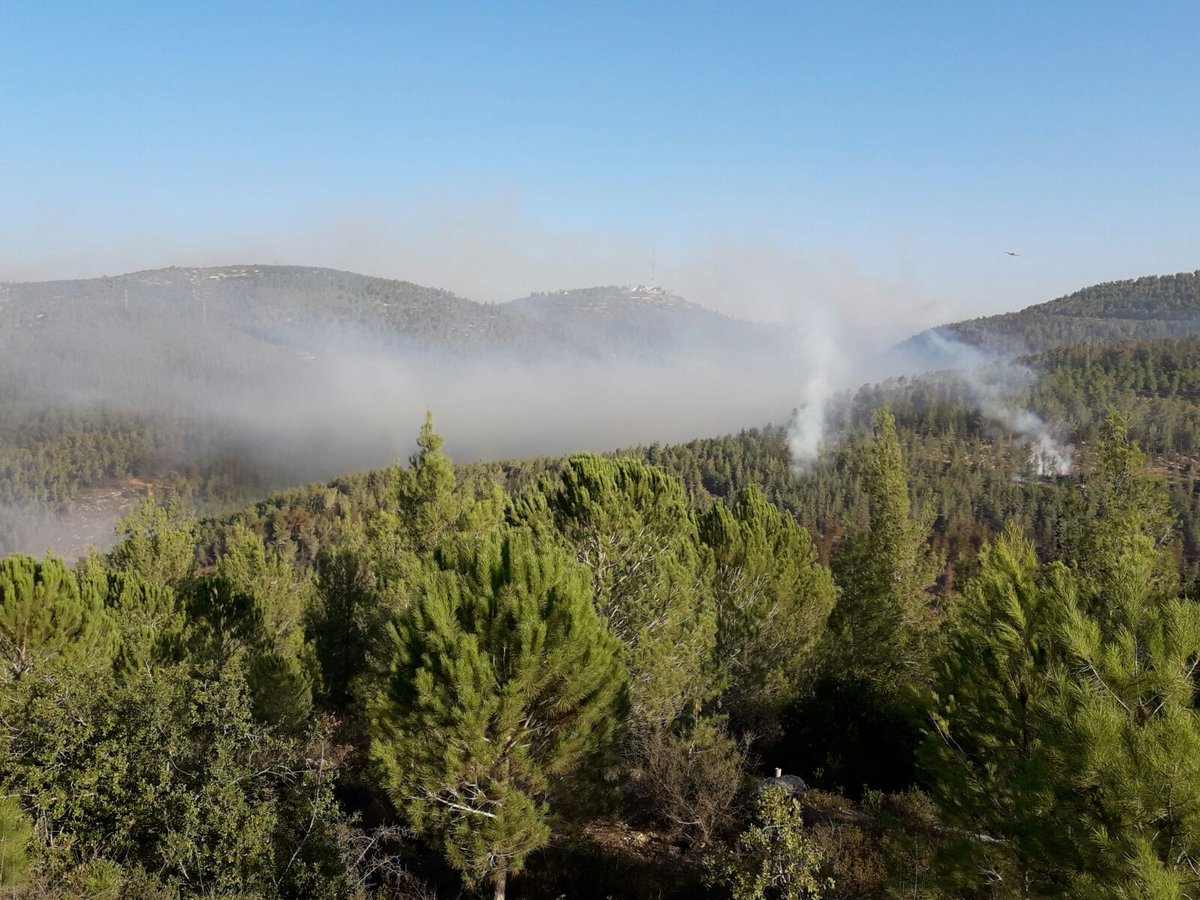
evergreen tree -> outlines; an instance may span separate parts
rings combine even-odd
[[[420,831],[441,843],[448,859],[470,883],[491,880],[497,897],[503,897],[508,875],[522,870],[526,857],[549,840],[548,803],[555,784],[572,777],[576,766],[612,746],[624,711],[625,683],[616,645],[591,607],[586,574],[557,550],[536,546],[528,532],[509,530],[472,542],[461,540],[441,555],[443,569],[430,575],[392,630],[394,656],[385,680],[372,703],[372,754],[387,789]]]
[[[112,564],[117,570],[137,574],[149,583],[179,588],[195,571],[195,547],[197,535],[197,524],[194,517],[186,510],[177,495],[173,494],[165,504],[160,504],[151,496],[145,497],[138,507],[116,524],[116,532],[119,542],[110,555]]]
[[[106,664],[111,660],[115,635],[104,605],[104,594],[89,578],[82,583],[73,572],[52,556],[42,560],[15,554],[0,560],[0,662],[2,679],[19,678],[30,669],[55,659],[74,665],[87,666]]]
[[[283,726],[298,726],[307,720],[312,705],[312,673],[315,666],[309,646],[305,644],[304,622],[313,600],[312,579],[299,575],[278,552],[268,554],[259,536],[243,526],[236,526],[226,538],[226,550],[217,563],[217,578],[228,586],[232,593],[248,598],[254,631],[250,644],[249,677],[256,714],[264,721]]]
[[[316,560],[316,600],[310,612],[308,630],[321,670],[321,691],[327,707],[342,715],[349,711],[354,688],[359,677],[367,669],[369,642],[378,613],[378,583],[370,564],[365,534],[359,529],[348,527],[334,544],[322,548]]]
[[[422,560],[459,534],[480,535],[500,526],[508,500],[496,483],[483,478],[465,478],[460,484],[453,462],[443,450],[443,438],[434,430],[431,412],[427,412],[417,440],[419,451],[410,458],[408,469],[393,466],[384,507],[369,520],[367,531],[367,567],[380,620],[370,628],[373,633],[408,604],[410,586],[421,577]]]
[[[976,866],[986,859],[1008,879],[1012,895],[1183,897],[1196,879],[1192,860],[1200,858],[1200,712],[1196,704],[1195,662],[1200,656],[1200,606],[1175,596],[1161,480],[1145,471],[1136,449],[1124,441],[1118,420],[1110,419],[1097,470],[1088,485],[1095,515],[1082,530],[1096,568],[1078,571],[1054,564],[1040,574],[1029,545],[1012,533],[982,556],[979,576],[967,590],[939,668],[935,717],[940,735],[925,748],[935,791],[951,823],[961,828]]]
[[[183,611],[173,590],[167,586],[146,581],[136,574],[116,571],[106,574],[105,604],[114,623],[119,639],[116,663],[118,669],[128,675],[134,672],[148,673],[161,664],[177,659],[181,654],[185,625]]]
[[[716,620],[709,568],[701,553],[697,525],[681,483],[667,473],[629,458],[607,459],[584,455],[571,457],[556,481],[548,478],[514,504],[514,518],[547,539],[561,541],[590,573],[594,606],[621,644],[630,675],[631,727],[637,739],[698,713],[720,690],[714,663]]]
[[[988,873],[989,895],[1023,897],[1061,893],[1060,861],[1072,852],[1055,821],[1055,774],[1046,745],[1045,705],[1049,688],[1048,675],[1057,643],[1060,600],[1072,592],[1071,574],[1058,565],[1043,573],[1031,543],[1011,525],[996,543],[981,550],[978,570],[952,609],[946,639],[935,660],[931,718],[934,726],[921,751],[921,762],[944,820],[955,829],[943,852],[946,884],[967,896],[981,889],[981,873]]]
[[[941,561],[926,548],[928,523],[910,518],[908,477],[892,411],[885,407],[876,412],[873,439],[863,451],[862,474],[869,512],[869,528],[851,537],[835,560],[834,572],[842,592],[829,623],[840,645],[839,667],[881,682],[918,675],[926,665],[927,638],[932,618],[928,591],[941,570]]]
[[[307,592],[280,560],[268,561],[260,543],[243,545],[246,556],[235,554],[222,560],[217,571],[195,580],[189,591],[186,610],[188,622],[184,638],[188,657],[200,664],[211,662],[223,666],[235,661],[246,666],[255,714],[260,721],[286,729],[298,729],[307,721],[312,703],[312,671],[316,667],[303,637],[301,599]]]
[[[1082,590],[1063,594],[1062,663],[1054,669],[1047,711],[1065,808],[1058,824],[1072,837],[1080,857],[1072,874],[1073,894],[1083,897],[1106,893],[1119,896],[1172,897],[1183,895],[1196,882],[1193,860],[1200,859],[1200,714],[1196,701],[1196,662],[1200,657],[1200,605],[1176,597],[1165,491],[1161,479],[1146,471],[1139,451],[1128,443],[1119,419],[1109,418],[1092,492],[1103,499],[1090,530],[1090,548],[1105,557],[1098,569],[1082,575]]]
[[[780,752],[789,754],[798,769],[813,773],[820,783],[854,792],[867,785],[886,791],[902,790],[913,783],[916,749],[921,739],[922,710],[918,700],[928,675],[930,634],[935,621],[929,589],[941,569],[940,559],[926,547],[927,523],[910,518],[907,474],[893,415],[885,406],[875,413],[873,439],[861,452],[860,469],[869,512],[869,527],[850,536],[833,561],[834,575],[841,592],[829,620],[829,635],[822,673],[809,696],[787,712]]]
[[[1178,534],[1178,517],[1173,508],[1163,478],[1147,470],[1145,457],[1136,442],[1130,441],[1126,419],[1111,411],[1100,429],[1095,470],[1089,476],[1084,487],[1088,506],[1082,531],[1082,545],[1077,550],[1081,571],[1085,579],[1084,590],[1091,594],[1091,602],[1103,606],[1105,594],[1113,588],[1119,572],[1130,557],[1151,554],[1147,559],[1154,563],[1145,575],[1152,580],[1156,594],[1167,595],[1178,591],[1178,573],[1173,556],[1167,552]]]
[[[503,519],[505,500],[497,485],[467,478],[460,485],[453,462],[443,449],[444,439],[434,430],[431,412],[427,412],[417,440],[419,451],[411,457],[407,469],[394,469],[392,474],[395,509],[381,520],[382,525],[397,531],[403,546],[418,554],[427,554],[457,533],[479,534],[497,526]]]
[[[728,677],[723,704],[744,727],[769,734],[776,731],[779,712],[814,676],[814,650],[824,637],[825,626],[837,593],[830,572],[820,565],[810,535],[790,517],[771,505],[756,487],[745,489],[732,508],[717,502],[700,519],[700,536],[713,555],[715,566],[713,586],[717,612],[717,655]]]

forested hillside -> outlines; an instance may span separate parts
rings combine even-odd
[[[1200,335],[1082,342],[861,387],[829,405],[825,446],[813,464],[796,468],[787,424],[614,452],[453,464],[428,418],[410,461],[277,492],[225,419],[118,404],[41,409],[37,385],[7,385],[5,399],[21,416],[0,418],[0,500],[8,509],[67,504],[86,485],[148,476],[155,491],[120,522],[115,548],[67,564],[50,554],[0,558],[0,891],[15,897],[372,897],[493,896],[939,898],[1187,896],[1200,850],[1200,720],[1191,673],[1200,654],[1200,620],[1193,600],[1200,562]],[[559,342],[644,319],[707,318],[666,293],[599,290],[532,297],[514,304]],[[8,516],[0,541],[19,539],[20,521]]]
[[[960,322],[933,329],[968,344],[1008,354],[1030,353],[1065,345],[1126,339],[1178,337],[1200,331],[1200,271],[1111,282],[1088,287],[1067,296],[1025,308],[1020,311]],[[908,348],[923,352],[938,352],[938,345],[923,332],[906,343]]]
[[[231,518],[196,522],[178,502],[147,502],[123,523],[118,547],[69,568],[50,556],[0,559],[0,887],[15,896],[425,897],[487,891],[498,897],[976,897],[1185,895],[1200,838],[1191,810],[1200,787],[1199,723],[1189,671],[1200,651],[1200,615],[1180,594],[1182,547],[1165,480],[1149,468],[1118,412],[1090,420],[1078,475],[1044,480],[1029,471],[1028,448],[980,433],[940,473],[994,470],[987,520],[959,542],[954,573],[944,487],[919,472],[911,455],[948,450],[969,415],[950,382],[920,400],[910,385],[891,385],[846,401],[847,438],[822,470],[795,482],[779,429],[621,454],[454,468],[428,420],[410,464],[281,495]],[[909,398],[896,417],[876,400]],[[1089,362],[1124,371],[1099,352]]]
[[[335,270],[289,266],[236,266],[217,268],[174,268],[87,280],[0,284],[0,344],[8,354],[25,350],[8,369],[27,370],[34,353],[53,353],[60,362],[82,353],[80,364],[92,365],[119,356],[118,349],[135,347],[173,360],[183,351],[185,361],[232,341],[231,355],[265,366],[284,355],[321,353],[339,347],[413,353],[434,351],[487,356],[599,358],[705,350],[703,340],[765,341],[769,333],[697,306],[658,288],[603,287],[530,297],[508,303],[484,304],[407,282],[364,276]]]
[[[237,266],[211,269],[175,268],[100,279],[0,285],[0,551],[18,546],[21,534],[52,534],[55,513],[134,478],[166,490],[185,490],[202,509],[228,509],[276,489],[346,471],[387,464],[409,440],[407,425],[429,406],[494,413],[503,404],[545,409],[537,431],[552,434],[563,383],[583,394],[649,396],[644,387],[674,376],[668,366],[738,367],[777,344],[774,333],[700,308],[660,289],[606,287],[534,297],[506,304],[482,304],[422,286],[324,269],[272,266]],[[478,427],[469,435],[478,455],[503,438],[503,427]],[[499,381],[513,385],[508,395],[495,396]]]

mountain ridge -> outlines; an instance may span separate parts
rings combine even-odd
[[[938,355],[937,335],[986,350],[1013,356],[1032,354],[1055,348],[1091,342],[1130,339],[1155,339],[1200,333],[1200,270],[1111,281],[1086,286],[1072,293],[1012,312],[949,323],[919,332],[900,344],[898,349]]]
[[[43,327],[65,314],[102,330],[115,326],[137,331],[146,318],[167,317],[156,325],[226,326],[263,342],[306,350],[352,333],[374,349],[411,351],[430,348],[453,352],[493,352],[525,359],[540,352],[598,358],[653,354],[656,343],[666,352],[683,349],[687,342],[721,340],[727,344],[732,333],[738,343],[768,336],[763,327],[718,313],[657,287],[612,285],[534,294],[501,303],[480,303],[447,290],[322,267],[241,264],[215,267],[169,267],[87,279],[63,279],[35,282],[0,282],[0,307],[7,314],[0,324],[0,340],[16,326]]]

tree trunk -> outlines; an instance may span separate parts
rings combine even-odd
[[[497,872],[494,879],[494,892],[493,896],[494,900],[505,900],[506,896],[506,883],[507,871],[502,869]]]

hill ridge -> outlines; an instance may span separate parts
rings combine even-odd
[[[945,324],[919,332],[901,344],[900,348],[927,352],[932,344],[931,335],[940,334],[977,347],[1009,355],[1031,354],[1058,347],[1091,342],[1141,338],[1154,339],[1200,333],[1200,269],[1192,272],[1145,276],[1097,283],[1048,301],[1031,305],[1020,310]]]

